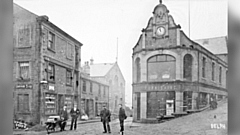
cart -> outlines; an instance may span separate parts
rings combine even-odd
[[[49,133],[54,132],[58,130],[59,128],[60,130],[61,124],[62,121],[60,116],[49,116],[49,117],[45,123],[46,125],[46,129],[48,134],[51,134]]]

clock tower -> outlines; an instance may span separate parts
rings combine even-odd
[[[156,38],[164,38],[169,36],[168,29],[168,15],[169,11],[166,6],[162,4],[162,0],[160,0],[160,4],[159,4],[154,8],[153,15],[153,19],[152,23],[153,29],[153,37]]]

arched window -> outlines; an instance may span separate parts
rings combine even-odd
[[[149,58],[147,62],[147,67],[148,81],[163,81],[175,79],[175,65],[176,61],[174,57],[170,55],[156,55],[154,56]]]
[[[184,78],[189,81],[192,81],[192,67],[193,59],[191,55],[190,54],[186,54],[184,57],[184,63],[183,67],[184,65],[183,70],[183,78]]]
[[[114,90],[118,91],[119,90],[118,87],[119,83],[118,82],[118,76],[116,75],[114,79]]]
[[[141,71],[140,62],[140,58],[137,58],[135,62],[136,66],[136,82],[140,82],[141,78]]]

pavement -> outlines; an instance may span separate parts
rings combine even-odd
[[[132,118],[128,117],[124,124],[125,130],[125,135],[227,135],[227,125],[228,127],[227,118],[227,101],[219,103],[218,108],[214,110],[207,109],[201,112],[195,113],[181,117],[162,123],[154,124],[150,124],[136,123],[132,122]],[[67,131],[61,132],[56,132],[51,134],[60,135],[106,135],[102,133],[103,129],[101,121],[90,122],[84,123],[80,120],[77,130],[70,131],[68,126]],[[112,131],[111,135],[118,135],[120,127],[118,120],[113,120],[110,125]],[[17,135],[47,135],[46,131],[38,132],[28,131]]]

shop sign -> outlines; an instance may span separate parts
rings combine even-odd
[[[145,86],[145,89],[150,90],[164,91],[169,90],[180,90],[181,89],[181,85],[171,84],[151,84],[153,85],[149,85]]]
[[[16,87],[16,89],[32,89],[33,85],[32,87],[32,84],[17,84]]]
[[[145,85],[135,86],[134,90],[137,91],[180,91],[181,89],[181,85],[179,84],[147,84]]]
[[[50,90],[54,91],[55,89],[55,87],[50,85],[49,86],[49,90]]]

